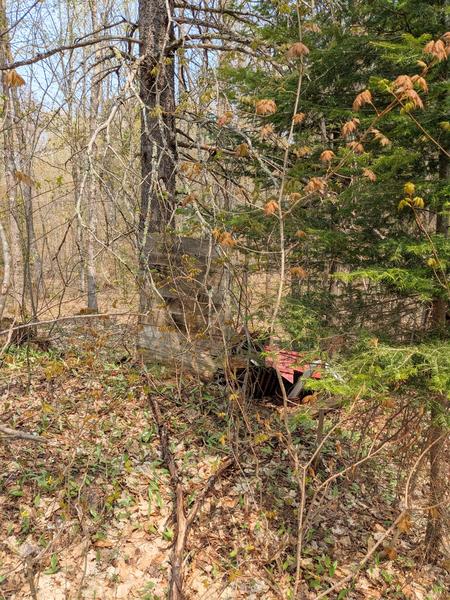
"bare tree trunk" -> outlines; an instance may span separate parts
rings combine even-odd
[[[446,399],[442,397],[433,403],[430,413],[431,424],[430,429],[430,442],[431,446],[429,455],[430,467],[429,481],[430,489],[430,503],[431,508],[428,515],[426,534],[426,557],[429,562],[436,562],[439,556],[444,536],[445,508],[444,504],[446,487],[445,481],[447,474],[444,468],[444,450],[446,439],[446,429],[442,422],[448,408]],[[433,329],[438,333],[444,333],[447,325],[448,299],[444,295],[437,297],[433,300],[431,317]],[[436,219],[436,233],[448,237],[449,220],[447,215],[440,213]],[[447,181],[450,177],[450,162],[447,156],[442,152],[440,156],[440,178]]]
[[[98,154],[97,143],[94,141],[92,154],[89,158],[89,170],[87,190],[87,226],[88,230],[87,241],[87,308],[92,311],[98,312],[97,287],[97,277],[95,261],[96,247],[97,224],[96,205],[98,201],[99,188],[96,176],[93,170],[93,166],[98,164]],[[96,49],[94,56],[94,63],[91,82],[89,110],[89,141],[94,136],[98,121],[101,92],[101,84],[98,80],[99,76],[99,69],[100,49]],[[91,21],[93,31],[97,30],[99,24],[98,13],[97,0],[90,0],[89,4],[91,13]]]
[[[38,293],[42,275],[42,265],[37,246],[34,224],[33,193],[33,181],[32,154],[28,145],[24,125],[22,121],[19,96],[16,88],[11,88],[10,92],[14,111],[14,125],[17,137],[18,151],[17,165],[19,173],[17,188],[21,193],[23,203],[25,227],[23,247],[24,265],[24,278],[25,292],[29,299],[32,319],[37,321],[37,311]]]
[[[1,222],[0,225],[0,238],[2,247],[3,261],[3,278],[2,285],[0,291],[0,321],[1,323],[4,311],[10,286],[11,276],[11,256],[8,242],[7,238],[6,233]]]
[[[3,72],[2,80],[3,106],[4,119],[3,124],[4,161],[5,167],[6,191],[8,199],[9,220],[12,279],[15,301],[14,312],[23,317],[26,311],[24,288],[25,279],[22,246],[22,238],[20,228],[20,213],[18,208],[17,195],[18,188],[15,174],[17,170],[15,158],[14,111],[11,93],[11,88],[7,80],[7,73]],[[0,39],[0,64],[4,66],[11,62],[11,54],[9,37],[7,33],[3,33]],[[8,24],[5,0],[0,0],[0,31],[8,32]]]
[[[174,204],[176,179],[175,175],[176,161],[174,57],[168,47],[173,40],[173,0],[139,0],[139,26],[142,63],[140,69],[140,95],[143,105],[141,116],[141,200],[139,220],[138,242],[141,276],[141,309],[146,310],[148,302],[145,286],[145,280],[151,243],[151,232],[164,232],[170,219]]]
[[[441,397],[438,399],[434,400],[431,410],[431,421],[429,441],[430,446],[429,459],[430,466],[429,477],[430,492],[429,495],[429,508],[425,539],[425,553],[427,561],[433,563],[438,562],[442,546],[444,535],[444,524],[448,522],[446,518],[447,507],[445,505],[445,498],[448,482],[448,474],[445,468],[445,455],[444,451],[446,443],[446,430],[439,424],[448,409],[445,397]]]

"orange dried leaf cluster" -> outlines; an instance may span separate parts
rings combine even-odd
[[[357,118],[353,118],[345,123],[344,124],[341,129],[341,133],[343,137],[348,137],[355,132],[360,122],[361,121]]]
[[[277,211],[279,207],[278,203],[274,200],[270,200],[265,204],[264,209],[264,213],[268,216],[272,215],[273,214]]]
[[[411,78],[409,76],[405,75],[400,75],[394,80],[393,85],[393,89],[395,93],[401,93],[408,89],[413,89],[413,82]]]
[[[302,230],[298,230],[297,232],[296,230],[295,236],[300,239],[305,239],[307,236],[306,232]]]
[[[273,114],[277,111],[277,107],[275,101],[268,99],[263,99],[256,102],[256,106],[255,107],[257,115],[262,116],[268,116]]]
[[[287,53],[288,57],[291,58],[297,58],[301,57],[306,56],[310,53],[309,49],[306,45],[301,42],[297,42],[290,47]]]
[[[300,279],[303,279],[307,277],[307,272],[303,267],[299,266],[295,266],[290,269],[291,275]]]
[[[323,151],[320,156],[320,160],[323,162],[329,162],[335,157],[335,153],[331,150],[328,149],[328,150]]]
[[[221,231],[217,229],[215,229],[212,233],[215,238],[220,245],[224,247],[234,247],[237,243],[237,242],[228,231]]]
[[[375,128],[371,128],[371,132],[374,136],[375,139],[379,142],[382,147],[386,147],[390,145],[391,143],[390,141],[382,132]]]
[[[364,153],[364,149],[363,145],[359,142],[355,141],[351,141],[347,143],[347,145],[351,150],[357,154],[361,154]]]
[[[370,180],[371,182],[375,182],[377,178],[376,174],[370,169],[368,168],[364,168],[362,172],[363,176]]]
[[[443,35],[443,38],[436,41],[432,41],[428,42],[424,48],[424,53],[430,54],[436,58],[439,62],[447,59],[450,54],[450,47],[449,36],[450,31]]]
[[[358,111],[363,105],[372,103],[372,96],[370,90],[366,89],[357,95],[353,103],[352,107],[354,111]]]
[[[314,177],[310,179],[305,187],[305,192],[308,193],[318,192],[322,192],[324,191],[326,187],[326,183],[323,178],[318,177]]]
[[[295,125],[301,124],[304,120],[306,115],[302,112],[298,113],[297,113],[293,116],[292,120]]]
[[[428,85],[426,81],[423,77],[418,75],[414,75],[411,79],[413,83],[417,85],[424,93],[428,93]]]
[[[8,71],[4,74],[4,84],[9,87],[19,87],[24,86],[26,82],[25,81],[17,72],[15,69]]]
[[[301,200],[302,196],[300,193],[296,192],[292,192],[289,197],[289,201],[292,203],[297,202],[300,200]]]
[[[424,106],[422,100],[419,95],[414,89],[414,82],[424,91],[428,91],[428,87],[424,78],[416,75],[412,78],[406,75],[402,75],[397,77],[393,84],[393,91],[400,101],[407,101],[411,103],[414,108],[423,108]]]

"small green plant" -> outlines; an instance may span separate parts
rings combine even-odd
[[[57,555],[53,553],[50,560],[50,564],[49,568],[45,570],[45,574],[52,575],[56,573],[60,570],[60,567]]]
[[[159,484],[157,480],[153,480],[149,482],[148,491],[148,514],[152,513],[152,508],[155,504],[158,509],[160,509],[163,507],[164,503],[159,488]]]
[[[151,581],[150,581],[146,583],[144,587],[141,591],[141,596],[142,600],[157,600],[161,597],[155,593],[154,590],[156,586],[155,582]]]

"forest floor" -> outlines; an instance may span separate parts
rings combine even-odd
[[[200,508],[186,544],[185,591],[187,600],[288,599],[295,565],[298,494],[292,475],[292,466],[283,439],[283,420],[281,408],[267,403],[249,402],[244,407],[218,383],[203,384],[190,377],[181,378],[169,370],[150,365],[147,380],[129,350],[133,347],[131,330],[107,319],[99,322],[88,321],[57,328],[52,349],[44,352],[33,347],[8,350],[3,354],[0,373],[2,425],[42,435],[46,443],[1,439],[0,508],[2,538],[0,545],[0,598],[52,600],[73,599],[132,599],[153,600],[166,598],[170,572],[170,560],[175,529],[173,491],[167,467],[162,463],[160,441],[149,398],[157,400],[183,484],[188,508],[226,457],[234,458],[234,464],[215,481]],[[301,563],[303,578],[302,598],[313,599],[352,572],[376,541],[383,537],[399,513],[397,466],[387,451],[327,487],[304,542]],[[394,550],[377,552],[342,589],[330,594],[329,598],[435,600],[444,599],[449,585],[448,562],[433,568],[422,561],[423,518],[401,533]],[[320,468],[308,471],[308,486],[352,460],[352,427],[339,429],[339,439],[324,446]],[[304,459],[313,451],[316,440],[316,420],[300,412],[293,432]]]

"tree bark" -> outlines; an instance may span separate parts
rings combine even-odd
[[[89,171],[87,191],[87,225],[88,229],[87,244],[87,308],[93,312],[98,312],[97,287],[97,280],[95,260],[97,225],[96,203],[98,202],[99,188],[95,174],[93,171],[93,165],[98,163],[98,151],[97,142],[94,142],[92,154],[89,158],[89,162],[88,167]],[[89,120],[89,139],[93,138],[98,122],[99,111],[101,96],[101,84],[98,80],[99,74],[99,63],[101,51],[98,47],[94,54],[94,66],[92,70],[92,75],[90,93]],[[99,25],[97,0],[90,0],[91,22],[93,31],[96,31]]]
[[[22,245],[22,238],[20,228],[20,216],[17,199],[17,184],[14,174],[17,170],[15,157],[14,110],[10,87],[5,80],[5,71],[2,76],[3,112],[4,116],[3,123],[3,141],[4,145],[3,152],[4,156],[7,202],[8,202],[11,264],[12,269],[11,278],[15,300],[14,312],[22,318],[26,312],[24,288],[24,267]],[[0,39],[0,65],[5,66],[11,62],[11,55],[10,42],[8,33],[3,33]],[[0,31],[8,32],[8,23],[5,0],[0,0]]]
[[[0,292],[0,323],[1,323],[6,303],[7,297],[9,291],[11,278],[11,256],[8,242],[5,230],[1,222],[0,223],[0,239],[2,248],[3,260],[3,278],[1,287]]]
[[[176,163],[177,159],[175,125],[175,81],[174,54],[168,49],[174,37],[172,20],[174,5],[172,0],[139,0],[139,33],[141,42],[140,97],[142,101],[141,120],[141,195],[138,234],[138,242],[141,277],[141,309],[146,310],[148,306],[148,301],[145,282],[148,271],[152,232],[165,232],[169,223],[174,205],[176,178]]]
[[[429,496],[429,508],[425,538],[425,552],[426,560],[431,563],[438,563],[444,536],[444,524],[448,522],[446,517],[447,509],[445,505],[445,498],[448,481],[448,474],[445,469],[445,448],[447,436],[447,432],[440,422],[448,409],[446,399],[442,396],[434,400],[430,413],[431,421],[429,440],[430,445],[429,460],[429,483],[430,487]]]
[[[445,397],[441,397],[434,401],[430,413],[430,442],[431,446],[429,456],[430,510],[428,516],[425,540],[427,561],[434,563],[438,560],[444,536],[445,509],[446,473],[444,467],[444,452],[447,430],[441,423],[448,408]],[[433,299],[431,318],[433,330],[443,335],[447,327],[448,298],[443,295]],[[449,220],[447,215],[439,212],[436,217],[436,233],[448,237]],[[441,180],[449,181],[450,176],[450,162],[446,154],[441,151],[439,175]]]

